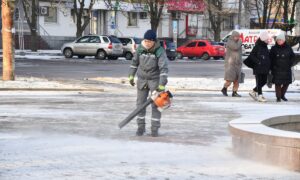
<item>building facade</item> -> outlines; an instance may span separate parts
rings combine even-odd
[[[96,1],[91,14],[84,12],[84,16],[90,16],[91,20],[83,35],[92,34],[99,34],[114,35],[122,37],[142,37],[145,31],[151,28],[150,21],[150,17],[147,6],[143,4],[136,4],[120,2],[117,8],[113,7],[115,3],[113,0],[110,5],[105,1]],[[157,34],[159,38],[175,38],[184,41],[195,38],[206,38],[213,39],[213,35],[210,26],[207,13],[204,4],[200,4],[200,0],[188,1],[176,1],[170,0],[163,10]],[[49,49],[59,49],[64,42],[70,41],[76,39],[76,20],[72,1],[66,0],[54,1],[50,0],[40,0],[38,6],[38,20],[37,27],[39,35],[48,43]],[[232,12],[229,16],[226,16],[222,22],[222,37],[234,29],[237,23],[237,0],[228,0],[225,3]],[[20,0],[17,6],[19,16],[15,19],[16,35],[20,40],[20,37],[30,35],[30,30],[27,24],[23,7]],[[249,24],[249,17],[242,20],[243,26],[247,28]],[[89,7],[89,0],[85,0],[85,8]],[[30,3],[27,8],[27,12],[30,12]]]

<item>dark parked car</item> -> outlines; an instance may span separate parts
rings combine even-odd
[[[173,41],[165,40],[160,40],[160,43],[162,47],[166,50],[166,52],[168,59],[172,61],[176,59],[177,54],[176,53],[176,48],[175,43],[171,42]]]

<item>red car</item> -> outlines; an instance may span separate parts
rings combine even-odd
[[[199,57],[205,60],[209,60],[212,56],[215,60],[217,60],[224,57],[225,55],[225,47],[221,46],[219,43],[210,41],[208,40],[193,40],[187,43],[187,44],[177,48],[177,56],[180,60],[181,59],[184,57],[189,57],[187,58],[192,59],[195,57]]]

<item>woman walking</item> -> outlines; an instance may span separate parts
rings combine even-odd
[[[237,93],[239,86],[239,79],[241,78],[242,60],[242,46],[241,48],[242,42],[240,38],[240,34],[236,31],[233,31],[233,32],[228,41],[226,45],[225,67],[225,75],[224,79],[225,81],[223,89],[221,91],[224,96],[228,96],[227,91],[228,87],[233,83],[233,90],[232,97],[240,97],[242,96]]]
[[[295,55],[291,47],[288,45],[286,43],[285,35],[282,33],[276,37],[276,43],[272,48],[270,52],[271,64],[271,71],[273,76],[273,80],[272,81],[275,85],[276,96],[277,98],[277,102],[281,102],[281,100],[285,101],[289,101],[288,100],[285,96],[286,93],[289,86],[292,82],[292,71],[291,69],[294,63],[295,59]]]
[[[253,68],[253,72],[255,76],[256,80],[256,86],[253,90],[253,91],[249,93],[252,98],[257,101],[262,102],[266,102],[266,100],[264,96],[263,95],[262,88],[266,85],[267,81],[267,79],[270,69],[271,65],[271,61],[269,55],[269,51],[267,46],[269,42],[270,37],[267,31],[262,31],[259,37],[259,38],[256,43],[255,46],[250,54],[249,58],[250,58],[254,65]]]

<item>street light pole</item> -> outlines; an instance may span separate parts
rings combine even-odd
[[[15,1],[13,0],[2,0],[2,37],[3,57],[3,74],[2,79],[5,81],[15,80],[14,67],[14,50],[15,52],[13,33],[13,23],[14,5]]]

